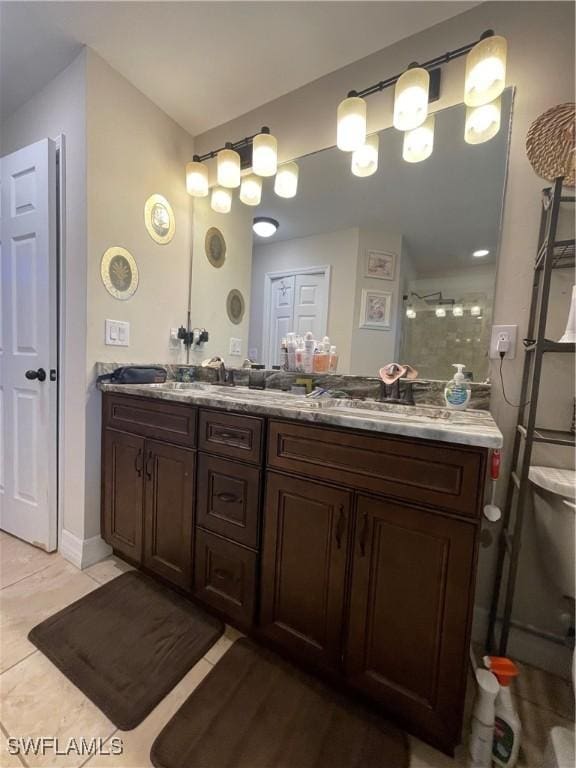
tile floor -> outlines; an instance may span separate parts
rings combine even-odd
[[[146,768],[150,766],[149,751],[154,738],[183,702],[240,635],[228,626],[225,634],[136,729],[122,733],[26,639],[27,632],[38,622],[130,568],[127,564],[113,557],[81,572],[57,554],[46,554],[0,531],[0,768],[20,768],[24,766],[48,768]],[[524,738],[520,764],[526,768],[538,768],[548,731],[553,725],[569,725],[573,720],[573,700],[571,688],[567,682],[534,668],[522,664],[522,674],[515,690],[517,703],[524,725]],[[7,744],[8,737],[57,736],[64,745],[70,738],[101,739],[105,750],[113,752],[114,737],[123,739],[122,755],[101,754],[90,757],[74,755],[10,755]],[[411,738],[411,768],[459,768],[467,764],[465,747],[460,747],[454,761],[414,738]],[[472,707],[473,691],[470,685],[467,709]]]

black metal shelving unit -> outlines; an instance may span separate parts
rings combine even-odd
[[[572,432],[547,429],[536,424],[539,389],[544,355],[551,353],[575,353],[576,344],[555,342],[545,338],[552,274],[557,269],[575,268],[575,240],[556,240],[561,203],[575,203],[574,195],[567,195],[563,189],[563,178],[557,178],[553,187],[544,190],[528,327],[520,400],[512,457],[512,469],[503,512],[503,522],[498,545],[498,555],[495,582],[489,618],[487,646],[490,651],[497,649],[499,655],[506,656],[521,545],[524,511],[529,491],[529,473],[533,444],[538,443],[571,447],[575,445],[575,436]],[[502,595],[504,599],[502,617],[497,616]],[[496,626],[500,622],[500,638],[496,639]]]

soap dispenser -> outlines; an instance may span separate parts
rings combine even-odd
[[[471,396],[471,389],[469,384],[466,380],[463,371],[466,365],[460,364],[453,364],[457,371],[452,380],[447,383],[444,392],[445,401],[448,408],[460,410],[465,410],[469,403]]]

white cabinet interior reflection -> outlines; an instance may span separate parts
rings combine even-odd
[[[484,381],[488,373],[488,350],[507,161],[513,90],[508,88],[503,94],[501,128],[495,139],[473,146],[464,141],[465,106],[461,105],[436,112],[433,153],[421,162],[408,163],[402,159],[403,134],[393,128],[380,132],[378,170],[370,177],[360,178],[350,172],[350,155],[333,147],[299,159],[298,196],[287,200],[274,193],[274,179],[264,179],[260,206],[245,206],[235,194],[230,214],[215,214],[203,200],[195,199],[195,246],[192,270],[192,321],[209,329],[212,341],[198,356],[221,354],[229,365],[240,365],[246,356],[270,366],[279,362],[280,341],[289,332],[312,331],[316,339],[328,334],[339,355],[338,372],[374,376],[383,364],[394,361],[413,364],[422,378],[447,379],[453,375],[452,363],[464,363],[474,381]],[[207,269],[201,243],[208,226],[217,226],[227,239],[228,257],[223,269]],[[246,306],[244,325],[231,326],[227,320],[223,302],[241,275]],[[277,220],[278,230],[268,239],[246,231],[258,215]],[[231,337],[242,338],[241,357],[228,356]]]

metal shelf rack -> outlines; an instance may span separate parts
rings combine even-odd
[[[552,272],[557,269],[575,268],[575,240],[556,240],[561,203],[575,203],[575,197],[563,192],[563,177],[555,179],[554,186],[543,191],[541,217],[528,326],[519,408],[512,457],[512,469],[503,512],[503,523],[498,544],[498,555],[495,582],[489,618],[487,648],[502,656],[506,655],[511,623],[511,618],[521,545],[524,511],[529,491],[529,473],[533,444],[538,443],[571,447],[575,445],[575,436],[570,432],[549,429],[535,425],[543,358],[546,353],[575,353],[576,344],[551,341],[545,338]],[[500,601],[504,594],[503,617],[498,616]],[[499,622],[501,626],[498,642],[496,636],[496,626]]]

